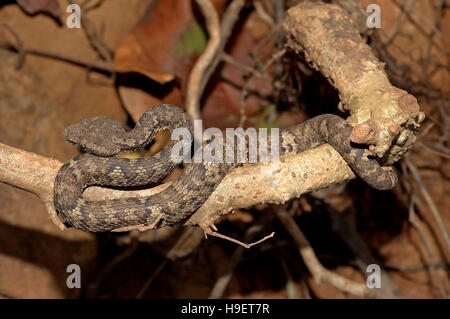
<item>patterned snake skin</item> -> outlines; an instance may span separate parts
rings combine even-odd
[[[151,141],[158,131],[166,129],[171,130],[181,127],[188,128],[192,134],[193,129],[190,121],[185,112],[173,105],[158,105],[144,113],[134,129],[127,131],[117,121],[104,117],[83,120],[78,124],[70,126],[65,130],[65,138],[80,150],[87,152],[72,159],[61,167],[55,180],[54,190],[54,202],[57,212],[67,226],[71,226],[86,231],[97,232],[108,231],[122,227],[142,224],[160,227],[174,224],[187,219],[204,203],[230,169],[239,164],[216,163],[205,162],[188,164],[176,181],[166,189],[158,194],[146,197],[116,199],[112,200],[88,201],[82,197],[83,192],[88,186],[129,187],[149,185],[157,182],[172,171],[178,165],[171,160],[170,151],[177,141],[172,141],[159,153],[152,157],[133,159],[115,157],[120,152],[142,148]],[[357,175],[374,188],[382,190],[392,189],[397,181],[396,173],[390,168],[381,167],[377,161],[368,157],[368,150],[353,147],[350,142],[351,125],[339,116],[324,114],[292,127],[280,130],[279,155],[296,154],[326,143],[332,146],[350,166]]]

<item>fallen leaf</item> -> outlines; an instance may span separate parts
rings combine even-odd
[[[33,15],[40,13],[46,13],[60,20],[62,13],[61,9],[57,0],[17,0],[17,4],[28,14]]]
[[[153,6],[132,30],[122,41],[115,53],[114,64],[116,69],[122,73],[119,78],[119,94],[127,110],[135,121],[151,106],[163,103],[172,104],[183,107],[183,94],[190,71],[196,59],[203,51],[207,43],[207,35],[204,29],[195,19],[192,5],[193,1],[160,0],[155,2]],[[220,12],[225,4],[225,0],[214,0],[215,8]]]
[[[153,8],[136,26],[129,35],[125,37],[115,53],[114,64],[115,68],[120,72],[136,72],[144,75],[162,84],[172,81],[177,76],[182,76],[184,72],[183,70],[189,61],[189,57],[186,53],[200,53],[201,46],[201,41],[194,38],[202,33],[199,31],[200,27],[196,27],[192,12],[191,1],[166,0],[164,1],[159,0],[155,3]],[[194,39],[195,43],[191,45],[190,40]]]

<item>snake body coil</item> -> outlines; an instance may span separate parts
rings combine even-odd
[[[149,185],[157,182],[172,171],[178,165],[171,160],[170,152],[176,141],[169,142],[161,152],[150,158],[127,159],[114,156],[120,152],[140,149],[150,142],[158,131],[167,129],[172,130],[182,127],[186,128],[192,133],[192,125],[185,112],[177,107],[169,105],[158,105],[145,112],[133,130],[127,132],[117,121],[104,117],[83,120],[78,124],[70,126],[65,131],[65,138],[86,153],[75,157],[61,167],[55,180],[54,202],[57,212],[67,225],[86,231],[96,232],[107,231],[127,226],[140,225],[151,225],[158,221],[157,227],[172,225],[188,218],[204,203],[230,169],[238,164],[204,162],[188,164],[176,181],[166,189],[158,194],[146,197],[93,201],[83,199],[83,192],[88,186],[131,187]],[[367,150],[353,147],[350,141],[351,125],[339,116],[324,114],[292,127],[280,130],[279,155],[296,154],[326,143],[332,146],[350,166],[356,174],[374,188],[384,190],[392,188],[397,182],[396,173],[390,168],[382,168],[376,160],[369,158]]]

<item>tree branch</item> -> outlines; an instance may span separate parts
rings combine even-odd
[[[187,221],[185,225],[198,225],[208,231],[217,218],[235,209],[247,207],[260,203],[283,203],[304,193],[348,180],[355,177],[351,170],[335,150],[330,145],[323,145],[315,149],[296,155],[282,158],[277,168],[268,172],[266,164],[247,165],[233,169],[196,213]],[[63,163],[56,160],[22,150],[0,143],[0,181],[36,194],[46,205],[49,214],[53,222],[62,230],[64,227],[56,214],[53,204],[53,194],[54,180],[58,170]],[[89,187],[83,195],[87,198],[93,200],[154,195],[168,187],[171,183],[166,183],[150,189],[135,191],[116,190],[98,187]],[[139,225],[133,229],[139,229]],[[263,166],[267,169],[262,171]]]
[[[384,157],[386,163],[391,164],[401,158],[412,146],[415,140],[415,131],[419,124],[424,118],[415,97],[391,84],[384,69],[384,64],[378,60],[355,28],[349,16],[340,7],[336,5],[305,1],[289,9],[283,23],[283,27],[286,37],[286,46],[297,53],[302,52],[313,68],[320,71],[338,91],[341,100],[340,108],[350,112],[351,116],[348,120],[354,127],[351,138],[353,142],[370,145],[370,150],[380,158]]]

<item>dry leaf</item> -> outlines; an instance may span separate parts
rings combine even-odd
[[[136,72],[144,75],[162,84],[166,83],[172,80],[177,76],[183,76],[191,55],[196,53],[199,54],[203,49],[200,44],[198,51],[184,50],[183,43],[186,43],[186,38],[196,32],[201,35],[202,29],[196,25],[192,12],[192,1],[165,0],[164,2],[160,0],[155,3],[154,7],[136,26],[127,37],[125,37],[116,52],[114,62],[115,68],[120,72]],[[206,36],[203,32],[204,42],[206,45]]]
[[[58,1],[54,0],[17,0],[17,4],[28,14],[32,15],[40,13],[46,13],[58,19],[60,19],[62,12],[60,7]]]

